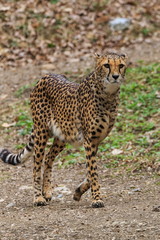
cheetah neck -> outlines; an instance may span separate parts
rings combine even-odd
[[[93,109],[94,109],[98,116],[100,113],[105,114],[104,115],[109,113],[109,111],[111,115],[115,115],[115,112],[116,114],[119,103],[119,98],[120,90],[117,90],[115,93],[111,94],[108,92],[104,91],[102,84],[97,83],[101,81],[98,80],[98,82],[95,73],[93,72],[85,79],[82,82],[79,86],[78,91],[78,96],[77,94],[79,106],[78,104],[78,109],[86,109],[86,106],[88,106],[88,104],[91,104]]]
[[[107,101],[112,101],[119,96],[120,92],[120,86],[115,84],[116,85],[110,84],[109,84],[105,87],[104,88],[103,81],[104,76],[99,75],[95,72],[92,72],[86,77],[82,83],[82,85],[85,85],[85,87],[87,86],[95,97],[98,98],[96,97],[100,98],[100,97],[104,99],[102,100],[109,102]],[[84,86],[83,87],[84,89]]]

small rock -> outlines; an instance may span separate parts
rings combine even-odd
[[[112,240],[116,240],[116,237],[113,237]]]
[[[141,189],[139,188],[134,188],[136,189],[131,189],[131,191],[128,191],[128,194],[131,195],[135,193],[136,192],[141,192]]]
[[[59,186],[55,188],[54,187],[54,192],[58,192],[68,195],[72,194],[71,193],[71,191],[65,186]]]
[[[125,18],[116,18],[114,19],[110,21],[109,20],[109,25],[111,29],[117,31],[121,31],[129,28],[129,27],[131,23],[131,19]]]
[[[139,188],[134,188],[136,189],[132,189],[132,192],[140,192],[142,190]]]
[[[0,203],[6,201],[4,199],[0,199]]]
[[[144,232],[146,230],[144,229],[139,228],[141,229],[136,229],[137,232]]]
[[[54,201],[58,201],[63,200],[57,197],[53,196],[52,196],[51,200]]]
[[[160,206],[155,206],[157,207],[154,207],[152,211],[156,212],[160,212]]]
[[[63,196],[63,194],[60,194],[56,197],[58,198],[62,198]]]
[[[114,149],[111,153],[114,155],[118,155],[124,152],[122,151],[124,150],[118,149]]]
[[[114,221],[112,224],[113,227],[119,227],[120,225],[121,224],[117,221]]]
[[[34,189],[32,188],[34,187],[25,185],[20,187],[19,186],[19,190],[27,190]]]
[[[129,190],[128,194],[131,195],[134,193],[130,191]]]
[[[15,205],[15,203],[10,203],[5,207],[8,208],[16,206]]]

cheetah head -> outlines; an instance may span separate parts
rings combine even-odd
[[[104,55],[96,55],[96,71],[98,79],[100,79],[101,82],[105,91],[108,92],[113,93],[117,91],[120,87],[120,86],[124,79],[126,67],[126,60],[127,58],[125,54],[108,53]]]

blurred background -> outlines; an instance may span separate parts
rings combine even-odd
[[[0,67],[4,68],[10,67],[22,66],[29,63],[36,65],[44,63],[52,63],[54,68],[61,64],[66,67],[71,64],[78,65],[80,61],[84,62],[87,58],[88,61],[83,64],[89,66],[90,58],[94,52],[98,52],[102,53],[108,50],[118,50],[127,52],[132,63],[138,60],[150,61],[159,59],[160,40],[160,4],[155,0],[136,1],[132,0],[99,0],[95,1],[91,0],[51,0],[47,1],[33,0],[0,0]]]

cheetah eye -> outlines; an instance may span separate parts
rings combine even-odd
[[[105,69],[106,68],[110,68],[110,64],[104,64]]]
[[[120,69],[124,67],[124,64],[120,64],[119,67]]]

